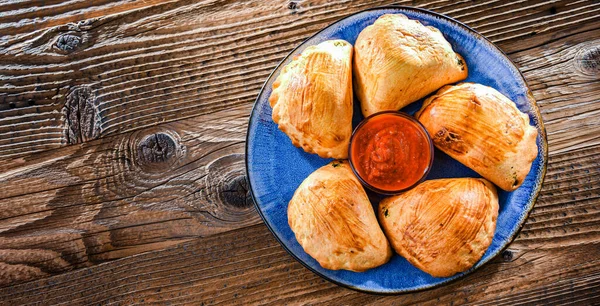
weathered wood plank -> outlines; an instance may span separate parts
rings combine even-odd
[[[95,1],[92,7],[88,1],[44,1],[0,2],[0,126],[0,265],[0,286],[47,277],[30,283],[0,289],[0,301],[11,303],[142,303],[148,302],[245,304],[260,303],[430,303],[470,302],[499,304],[576,302],[587,303],[598,298],[600,224],[598,171],[600,162],[598,111],[600,52],[600,21],[597,1],[442,1],[413,3],[457,17],[499,43],[521,67],[541,107],[550,143],[550,165],[542,194],[519,237],[502,256],[468,278],[439,289],[397,297],[381,297],[359,294],[327,283],[292,261],[262,225],[247,227],[260,222],[249,201],[243,173],[243,141],[251,102],[271,69],[295,45],[325,25],[349,13],[380,3],[307,1],[284,3],[209,1]],[[95,263],[166,248],[100,265]],[[18,10],[23,5],[39,7],[29,11]]]
[[[557,154],[571,149],[600,144],[600,120],[589,120],[600,113],[598,103],[600,95],[600,86],[598,77],[600,73],[600,33],[597,29],[583,32],[531,50],[516,53],[511,56],[518,64],[535,96],[542,113],[547,130],[548,138],[552,143],[553,149],[549,154]]]
[[[0,260],[6,266],[0,277],[4,285],[46,276],[137,253],[164,248],[173,244],[258,223],[258,219],[250,204],[245,185],[242,155],[249,106],[243,105],[235,108],[90,141],[83,144],[9,160],[0,166]],[[600,150],[589,137],[600,133],[593,115],[600,107],[594,100],[598,87],[593,76],[582,71],[579,54],[594,50],[595,42],[588,37],[600,37],[599,29],[568,36],[546,45],[513,54],[513,58],[522,68],[540,104],[549,132],[551,159],[544,190],[531,217],[521,233],[518,244],[512,247],[515,258],[533,248],[556,248],[567,245],[574,246],[598,240],[600,233],[597,200],[600,196],[598,176]],[[572,114],[564,111],[565,105],[575,105],[583,110],[577,124],[586,123],[586,130],[559,129],[561,114],[569,119]]]
[[[357,1],[303,1],[290,5],[284,2],[244,1],[135,1],[104,0],[99,2],[75,1],[69,3],[28,1],[19,5],[8,3],[1,5],[0,30],[3,39],[0,44],[0,157],[15,157],[151,126],[164,122],[194,117],[204,113],[252,103],[268,73],[290,49],[322,27],[346,15],[375,5],[388,4],[395,1],[379,1],[368,3]],[[477,3],[446,1],[403,1],[399,3],[429,8],[453,16],[479,30],[510,53],[555,38],[557,31],[570,27],[579,31],[600,21],[600,3],[593,1],[527,1],[505,2],[488,0]],[[27,5],[33,9],[22,10]]]
[[[21,158],[0,165],[0,262],[6,264],[0,276],[0,285],[47,275],[154,249],[159,249],[197,237],[205,236],[257,223],[259,218],[254,211],[245,180],[243,154],[248,108],[244,106],[224,111],[215,112],[177,123],[171,123],[90,142],[83,146],[72,146],[26,158]]]
[[[563,301],[573,301],[574,296],[580,299],[594,297],[600,278],[600,244],[591,240],[568,248],[553,245],[533,248],[521,243],[520,236],[507,252],[468,277],[443,287],[418,293],[391,297],[384,297],[357,293],[326,282],[310,272],[288,256],[262,224],[240,230],[228,232],[216,237],[202,238],[166,250],[148,253],[38,281],[1,289],[0,294],[6,302],[21,304],[38,301],[43,297],[45,303],[87,304],[92,303],[149,303],[156,302],[176,304],[202,303],[214,305],[221,304],[307,303],[326,302],[341,304],[393,303],[397,304],[420,303],[436,305],[454,302],[466,303],[470,302],[514,305],[518,302],[534,302],[539,303]],[[558,238],[562,234],[550,232],[544,235],[546,239]]]

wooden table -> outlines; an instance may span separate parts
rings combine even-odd
[[[265,79],[282,58],[299,43],[323,27],[351,13],[393,1],[235,1],[183,0],[179,1],[73,0],[0,0],[0,290],[0,304],[99,304],[162,303],[179,304],[328,303],[337,304],[472,303],[483,304],[552,303],[600,303],[600,1],[400,1],[404,4],[426,8],[457,18],[489,38],[507,53],[524,74],[541,109],[549,140],[549,166],[542,192],[518,238],[499,257],[467,277],[437,289],[397,296],[377,296],[350,291],[319,278],[290,257],[271,235],[255,211],[248,190],[244,168],[244,144],[249,111]]]

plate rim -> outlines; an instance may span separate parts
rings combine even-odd
[[[392,4],[364,9],[345,16],[327,25],[304,40],[290,51],[273,69],[263,84],[252,107],[249,117],[245,141],[245,169],[248,187],[254,206],[267,228],[287,253],[311,272],[324,279],[339,286],[364,293],[386,296],[418,292],[440,287],[462,279],[476,271],[505,251],[519,234],[537,201],[547,172],[548,154],[548,146],[547,135],[539,107],[524,76],[518,67],[506,53],[487,38],[469,26],[449,16],[423,8]],[[250,137],[250,128],[253,122],[253,116],[260,97],[268,83],[284,62],[309,40],[315,37],[338,22],[369,11],[385,10],[383,9],[398,9],[433,15],[438,18],[445,19],[465,29],[490,47],[498,51],[515,68],[526,87],[526,93],[527,99],[533,102],[530,106],[532,112],[536,115],[541,132],[542,155],[541,162],[542,172],[534,187],[534,194],[523,217],[517,225],[517,230],[505,240],[506,242],[501,248],[485,260],[481,261],[479,266],[466,271],[460,276],[445,280],[436,284],[428,285],[413,289],[405,289],[386,291],[369,290],[342,283],[331,278],[314,269],[295,255],[283,242],[268,223],[254,194],[248,166],[248,141]]]

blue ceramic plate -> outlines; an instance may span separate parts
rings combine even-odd
[[[285,249],[295,258],[313,272],[334,283],[361,291],[377,293],[401,293],[431,288],[461,277],[486,263],[499,253],[511,242],[524,222],[537,197],[544,177],[547,160],[547,148],[546,135],[538,108],[523,77],[515,66],[503,52],[482,36],[463,24],[448,17],[425,10],[398,6],[391,6],[371,9],[351,15],[327,27],[307,40],[290,53],[270,75],[257,99],[250,117],[247,136],[246,159],[247,174],[256,207],[266,224]],[[288,224],[287,215],[287,206],[295,190],[309,174],[331,161],[305,152],[300,148],[293,146],[289,138],[277,128],[271,117],[271,108],[268,102],[273,82],[283,66],[289,63],[294,55],[301,53],[307,47],[331,39],[343,39],[353,44],[361,31],[382,15],[401,13],[426,25],[431,25],[439,29],[457,52],[463,56],[469,69],[469,75],[466,81],[479,83],[493,87],[514,101],[519,109],[530,116],[530,123],[538,129],[538,154],[525,181],[520,188],[513,192],[499,191],[500,207],[496,231],[491,245],[479,262],[468,271],[446,278],[435,278],[421,271],[397,254],[385,265],[360,273],[342,270],[336,271],[324,269],[304,251],[297,241]],[[436,149],[434,164],[427,179],[455,177],[480,177],[479,175]],[[405,107],[403,111],[412,114],[421,107],[422,100]],[[354,127],[363,119],[355,97]],[[369,194],[376,211],[379,200],[377,195]]]

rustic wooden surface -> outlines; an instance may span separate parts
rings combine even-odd
[[[550,159],[543,190],[530,217],[516,240],[497,258],[468,277],[434,290],[397,296],[380,296],[358,293],[326,282],[299,265],[280,247],[255,213],[244,176],[244,145],[247,120],[253,102],[270,71],[296,45],[326,25],[353,12],[394,1],[234,1],[188,0],[178,1],[72,0],[0,0],[0,273],[0,304],[125,304],[136,303],[247,304],[258,303],[297,304],[327,302],[337,304],[471,303],[484,304],[549,303],[598,304],[600,300],[600,1],[401,1],[396,3],[428,8],[455,18],[478,30],[502,48],[522,71],[538,101],[548,133]]]

